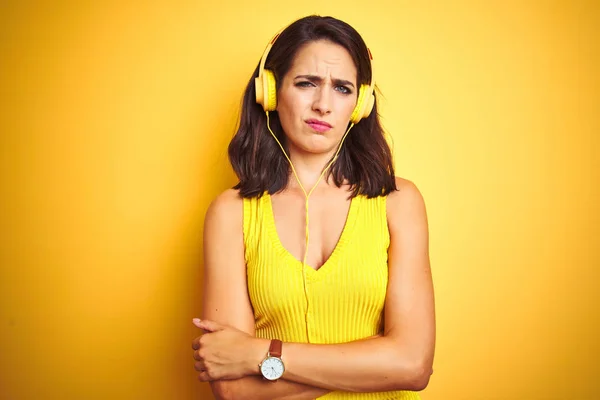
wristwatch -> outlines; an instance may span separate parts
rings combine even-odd
[[[283,362],[281,358],[282,348],[282,341],[275,339],[273,339],[270,344],[269,350],[267,355],[265,359],[259,364],[260,372],[264,378],[271,381],[275,381],[282,377],[285,369]]]

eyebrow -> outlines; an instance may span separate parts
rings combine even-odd
[[[294,78],[295,79],[306,79],[314,83],[322,83],[323,79],[325,78],[315,75],[299,75]],[[355,85],[350,81],[341,79],[334,79],[332,80],[335,85],[345,86],[343,85],[350,86],[355,89]]]

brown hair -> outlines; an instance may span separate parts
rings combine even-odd
[[[241,114],[237,130],[228,147],[229,158],[234,171],[240,180],[234,188],[239,190],[241,196],[246,198],[259,197],[266,191],[271,195],[286,188],[291,171],[290,165],[276,142],[267,129],[266,115],[261,106],[256,103],[254,78],[258,76],[258,65],[246,88],[243,98]],[[388,194],[396,189],[392,155],[377,114],[377,100],[368,118],[362,120],[354,126],[347,136],[337,159],[327,172],[327,177],[332,177],[335,184],[340,187],[345,179],[351,186],[353,198],[359,194],[374,197]],[[358,32],[348,24],[332,17],[308,16],[292,23],[280,34],[269,53],[265,67],[273,72],[277,83],[280,83],[290,67],[298,50],[307,43],[319,40],[327,40],[342,46],[348,51],[357,68],[358,84],[369,84],[371,79],[371,67],[368,49]],[[286,138],[281,126],[277,112],[269,112],[270,124],[273,132],[285,147]]]

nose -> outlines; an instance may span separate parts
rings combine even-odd
[[[321,114],[329,114],[331,111],[331,95],[328,90],[327,85],[322,85],[319,89],[315,91],[315,95],[312,108]]]

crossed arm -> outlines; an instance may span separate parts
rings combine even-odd
[[[389,277],[384,316],[385,325],[383,335],[349,343],[325,345],[294,343],[284,343],[282,356],[286,369],[282,379],[275,383],[266,381],[259,376],[258,365],[267,353],[270,340],[255,338],[253,313],[247,290],[242,225],[242,201],[235,190],[226,191],[211,204],[206,216],[204,236],[205,269],[204,282],[203,321],[196,323],[205,333],[194,341],[194,356],[200,380],[210,381],[214,393],[219,399],[256,398],[299,400],[313,399],[334,390],[358,392],[372,392],[392,390],[421,390],[427,386],[432,371],[435,337],[435,326],[433,288],[429,263],[427,218],[423,201],[418,189],[409,181],[397,178],[398,191],[389,195],[387,201],[387,214],[391,240],[389,252]]]

